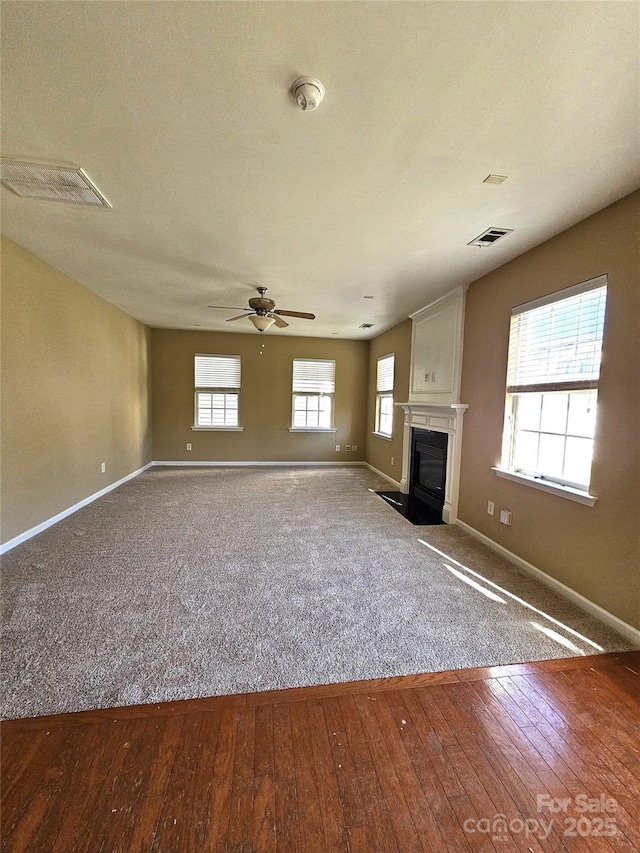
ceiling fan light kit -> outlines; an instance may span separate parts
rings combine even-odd
[[[263,332],[269,329],[271,325],[273,325],[276,319],[267,315],[262,315],[252,314],[248,315],[250,320],[259,332]]]

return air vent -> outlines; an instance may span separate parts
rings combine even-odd
[[[466,245],[483,247],[491,245],[506,235],[513,232],[514,229],[497,228],[496,227],[488,229]]]
[[[0,182],[20,197],[26,198],[111,207],[109,203],[88,178],[81,168],[63,167],[5,160],[1,162]]]

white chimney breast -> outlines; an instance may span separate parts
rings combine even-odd
[[[412,337],[409,400],[417,402],[436,402],[442,404],[459,402],[462,355],[462,343],[464,316],[464,291],[460,287],[412,315]]]

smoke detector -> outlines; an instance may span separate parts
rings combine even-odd
[[[322,83],[315,78],[305,76],[295,80],[291,87],[291,93],[295,99],[299,107],[304,111],[314,111],[323,99],[325,94],[325,89]]]

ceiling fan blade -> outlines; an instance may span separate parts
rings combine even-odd
[[[292,311],[282,310],[278,309],[273,312],[274,314],[286,316],[313,320],[315,319],[315,315],[311,313],[298,312]]]
[[[226,319],[228,320],[225,321],[228,322],[240,319],[251,316],[253,312],[250,312],[252,313],[239,315],[235,317]]]
[[[290,325],[280,317],[274,314],[270,315],[272,316],[275,322],[275,325],[280,328],[288,327]]]
[[[237,310],[250,311],[253,309],[247,308],[234,307],[224,306],[214,306],[208,305],[207,308],[226,310]]]

